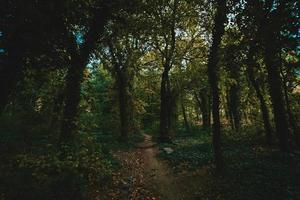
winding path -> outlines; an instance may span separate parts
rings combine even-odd
[[[144,137],[144,141],[136,145],[136,148],[126,151],[121,151],[115,152],[115,156],[121,161],[122,166],[122,170],[114,175],[114,188],[107,192],[111,195],[106,199],[117,200],[186,200],[195,199],[191,197],[192,191],[191,181],[194,181],[192,176],[175,175],[173,171],[165,161],[158,158],[157,157],[159,151],[152,139],[152,136],[145,134]]]

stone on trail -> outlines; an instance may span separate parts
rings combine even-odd
[[[166,147],[162,149],[168,154],[170,154],[174,152],[174,150],[173,149],[169,147]]]

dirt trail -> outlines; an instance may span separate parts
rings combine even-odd
[[[150,135],[145,135],[145,139],[141,146],[144,146],[143,153],[145,160],[145,173],[150,175],[152,178],[148,186],[158,195],[158,199],[171,200],[179,200],[177,193],[178,193],[178,189],[176,186],[174,177],[171,170],[169,168],[163,161],[157,159],[157,157],[158,149],[153,145],[152,138]]]
[[[190,196],[193,190],[192,188],[191,181],[194,181],[194,176],[188,175],[175,175],[173,171],[165,161],[157,158],[157,155],[159,151],[152,139],[152,136],[145,134],[144,137],[144,141],[136,145],[136,148],[128,151],[123,151],[115,152],[115,156],[121,161],[122,166],[122,170],[116,173],[113,178],[114,186],[108,193],[108,199],[115,200],[184,200],[195,199]]]

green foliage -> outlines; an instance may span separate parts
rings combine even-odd
[[[175,139],[171,145],[165,145],[159,146],[162,148],[167,146],[173,148],[175,152],[168,154],[163,151],[160,155],[163,158],[168,160],[173,167],[178,170],[183,165],[188,168],[192,169],[196,169],[200,166],[206,165],[211,163],[213,157],[212,150],[210,132],[198,130],[198,133],[194,133],[193,135],[183,135],[179,134],[179,137]]]
[[[95,69],[87,69],[85,72],[85,79],[82,85],[81,89],[81,93],[82,99],[80,105],[80,116],[79,120],[80,128],[84,130],[97,130],[104,133],[110,133],[112,134],[118,132],[118,126],[113,125],[117,123],[115,106],[115,102],[113,99],[115,95],[112,87],[113,81],[108,72],[101,67],[95,67]]]
[[[104,154],[99,144],[94,141],[91,136],[83,136],[77,141],[79,145],[71,146],[64,146],[58,151],[54,144],[45,143],[40,146],[35,148],[33,152],[26,152],[17,154],[9,158],[6,163],[1,163],[1,191],[4,195],[5,199],[90,199],[93,194],[106,186],[111,176],[111,169],[112,165],[110,160]]]

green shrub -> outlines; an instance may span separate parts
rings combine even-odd
[[[61,199],[65,200],[72,199],[91,199],[91,197],[96,191],[101,189],[109,179],[111,175],[111,163],[104,157],[100,147],[89,137],[85,137],[84,141],[82,140],[72,147],[68,146],[64,146],[62,150],[55,150],[52,144],[49,144],[39,151],[35,149],[34,153],[24,153],[15,155],[5,167],[4,171],[2,170],[1,178],[3,182],[1,184],[2,193],[6,194],[4,199]]]

